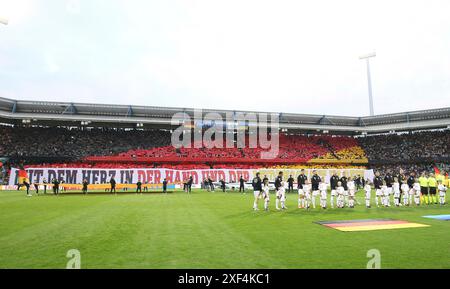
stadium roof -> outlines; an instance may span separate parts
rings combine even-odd
[[[163,128],[170,129],[176,127],[181,123],[193,117],[196,110],[192,108],[184,108],[99,104],[35,101],[16,100],[4,98],[0,98],[0,122],[19,125],[28,124],[53,126],[57,125],[62,126],[117,127],[125,127],[134,128],[138,126],[142,128]],[[344,134],[383,133],[387,132],[446,128],[450,128],[450,108],[445,108],[406,112],[373,116],[356,117],[285,113],[267,113],[279,119],[280,129],[286,129],[290,132],[324,132]],[[261,112],[219,110],[206,109],[201,112],[203,117],[208,113],[215,113],[221,116],[225,120],[226,116],[248,115],[250,113],[266,113]],[[188,118],[178,115],[174,124],[171,118],[177,113],[185,113]]]

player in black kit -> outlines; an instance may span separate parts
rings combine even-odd
[[[301,173],[297,178],[298,189],[303,189],[303,185],[305,185],[308,178],[307,177],[304,172],[304,168],[303,170],[302,168]]]
[[[312,195],[312,204],[313,208],[315,208],[316,198],[320,194],[319,187],[321,180],[320,176],[316,173],[318,172],[314,170],[313,173],[313,175],[311,179]]]
[[[375,200],[377,208],[379,205],[379,203],[380,201],[382,205],[382,199],[383,193],[381,189],[381,187],[383,184],[383,178],[381,177],[379,172],[376,172],[375,175],[374,182],[373,180],[376,195]]]
[[[256,173],[256,177],[253,179],[252,184],[254,192],[254,201],[253,208],[254,210],[258,210],[258,202],[262,189],[262,182],[260,176],[260,172]]]
[[[335,171],[330,179],[330,185],[331,189],[330,202],[331,207],[334,208],[334,198],[337,197],[337,187],[340,180],[339,176],[338,176],[336,171]]]

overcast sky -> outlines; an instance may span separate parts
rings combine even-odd
[[[165,0],[0,0],[0,15],[9,19],[9,26],[0,25],[0,96],[19,99],[188,107],[343,115],[368,115],[368,101],[366,64],[357,57],[375,50],[378,56],[371,60],[375,114],[450,106],[450,1],[414,0],[403,1],[329,0],[300,1],[228,0],[181,1]]]

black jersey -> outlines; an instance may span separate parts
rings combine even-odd
[[[277,191],[281,186],[282,181],[282,177],[280,176],[278,176],[275,180],[275,187]]]
[[[343,176],[345,177],[341,177],[340,181],[342,185],[342,186],[346,192],[348,190],[347,183],[347,177]]]
[[[313,175],[311,179],[312,192],[313,191],[318,191],[319,189],[319,185],[321,181],[321,180],[320,176],[316,175]]]
[[[384,177],[384,178],[387,187],[392,187],[394,181],[394,177],[392,175],[388,174]]]
[[[330,178],[330,185],[332,190],[336,190],[337,186],[337,185],[339,181],[340,180],[338,176],[334,175]]]
[[[375,189],[381,189],[381,187],[383,184],[383,179],[380,177],[382,176],[378,176],[374,178],[374,185]]]
[[[303,189],[303,184],[304,186],[307,180],[307,176],[304,174],[300,174],[297,179],[298,187],[299,189]]]
[[[254,191],[262,191],[262,185],[261,178],[257,176],[253,179],[252,184]]]
[[[413,188],[415,182],[415,178],[414,176],[410,176],[407,180],[407,183],[410,189]]]

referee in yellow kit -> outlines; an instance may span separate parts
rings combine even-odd
[[[419,180],[420,187],[421,191],[421,203],[425,203],[428,202],[428,179],[425,172],[422,172],[422,173],[418,180]]]
[[[428,204],[435,203],[433,204],[437,204],[437,198],[436,194],[437,190],[437,181],[434,174],[432,173],[431,173],[428,179],[429,195],[429,197]]]

